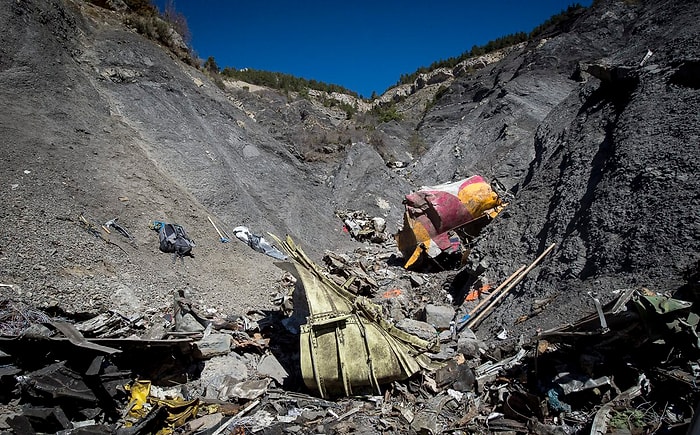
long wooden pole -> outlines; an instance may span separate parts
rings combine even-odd
[[[526,268],[526,265],[523,265],[518,269],[511,275],[501,284],[494,290],[468,313],[468,319],[472,317],[475,313],[479,311],[479,309],[487,303],[499,292],[507,285]]]
[[[215,229],[222,240],[224,239],[224,237],[211,218],[211,217],[208,216],[208,219],[212,225]]]
[[[467,325],[471,328],[476,328],[479,324],[491,311],[499,301],[523,279],[544,257],[552,251],[556,244],[553,243],[539,256],[515,279],[508,286],[504,291],[500,294],[476,317],[468,321]]]

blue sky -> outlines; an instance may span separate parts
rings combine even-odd
[[[379,94],[395,84],[402,74],[409,74],[436,61],[460,55],[475,45],[481,45],[500,36],[521,31],[527,32],[574,2],[570,0],[535,0],[529,1],[497,0],[447,0],[438,2],[405,0],[305,1],[263,0],[174,0],[175,8],[186,17],[192,36],[191,45],[201,60],[213,55],[219,67],[250,68],[286,73],[331,84],[339,84],[368,98],[374,90]],[[156,0],[162,12],[166,0]],[[581,5],[590,6],[591,0],[579,1]]]

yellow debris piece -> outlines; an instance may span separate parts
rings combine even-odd
[[[124,386],[125,390],[131,392],[131,399],[127,408],[127,416],[136,421],[145,417],[153,407],[164,407],[167,411],[167,416],[165,419],[166,426],[157,431],[157,435],[167,435],[172,434],[174,428],[181,426],[191,419],[196,417],[200,407],[200,403],[199,399],[187,400],[181,398],[167,399],[160,399],[150,395],[151,389],[151,381],[143,380],[136,380],[132,384]],[[125,421],[125,427],[132,426],[135,422]]]

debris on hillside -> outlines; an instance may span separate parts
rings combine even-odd
[[[182,225],[164,222],[165,221],[152,221],[150,225],[151,229],[158,232],[159,238],[159,248],[161,252],[173,254],[173,264],[179,258],[183,263],[185,255],[194,258],[192,250],[196,245],[194,241],[190,238],[185,229]]]
[[[211,224],[212,225],[219,236],[221,244],[222,243],[226,243],[230,242],[231,237],[228,234],[224,228],[219,228],[214,222],[211,218],[212,217],[208,216],[208,219]]]
[[[118,223],[119,218],[117,217],[106,221],[103,225],[103,229],[109,234],[111,233],[109,229],[111,228],[115,230],[120,234],[126,238],[127,238],[129,242],[132,246],[136,247],[135,240],[133,236],[128,232],[126,228]]]
[[[269,243],[263,236],[254,234],[245,226],[238,226],[233,229],[234,236],[245,243],[258,252],[263,253],[273,258],[280,260],[287,260],[287,256],[274,246]]]
[[[395,236],[399,248],[405,259],[405,269],[418,264],[426,257],[434,259],[442,254],[448,257],[459,256],[461,265],[466,252],[457,231],[461,227],[481,219],[488,221],[496,216],[505,205],[494,190],[481,176],[476,175],[466,179],[436,186],[426,187],[406,195],[404,202],[406,208],[403,227]]]
[[[109,221],[103,225],[99,225],[87,218],[82,213],[78,216],[78,220],[81,226],[88,232],[95,237],[104,241],[106,244],[115,246],[121,250],[125,254],[129,255],[124,248],[120,245],[111,240],[109,237],[110,232],[108,228],[109,224],[113,224],[116,220]],[[132,244],[133,247],[133,240],[129,239]]]
[[[357,261],[352,261],[348,255],[341,254],[337,254],[328,250],[324,255],[323,260],[329,270],[330,274],[329,278],[339,285],[354,294],[359,295],[372,296],[378,287],[378,282],[364,269],[369,266],[367,262]]]
[[[346,117],[350,112],[296,92],[280,93],[264,87],[212,86],[204,72],[181,64],[126,25],[124,14],[98,6],[124,1],[7,1],[0,10],[2,50],[0,127],[7,146],[0,148],[3,163],[0,229],[0,432],[33,433],[427,433],[642,434],[700,433],[690,419],[698,399],[697,297],[700,255],[698,138],[700,134],[700,9],[695,1],[603,1],[547,24],[530,39],[487,65],[434,71],[375,100],[390,102],[393,120],[379,123],[374,114]],[[353,252],[329,252],[312,285],[288,275],[279,283],[271,263],[256,254],[230,259],[231,249],[216,249],[231,238],[217,220],[197,268],[157,267],[149,250],[124,247],[128,238],[107,220],[115,218],[137,238],[155,235],[132,224],[153,213],[176,214],[199,225],[214,210],[242,224],[293,233],[314,243],[306,250],[320,257],[326,249],[362,245]],[[386,241],[383,219],[399,220],[403,211],[395,206],[414,183],[440,183],[476,173],[504,183],[498,194],[512,203],[476,242],[474,236],[490,215],[456,226],[438,212],[441,201],[418,197],[408,243]],[[331,351],[349,347],[354,362],[382,361],[356,334],[375,328],[366,311],[403,333],[435,345],[418,356],[441,366],[408,370],[363,384],[336,359],[317,353],[329,375],[303,370],[314,337]],[[304,315],[303,288],[334,292],[339,286],[351,293],[322,320],[317,310]],[[382,219],[354,211],[339,215],[349,234],[342,234],[334,210],[363,207],[382,211]],[[528,273],[519,265],[543,254],[554,240],[558,248]],[[470,250],[469,267],[453,270]]]
[[[684,433],[688,428],[700,395],[700,346],[697,330],[699,316],[694,287],[680,289],[673,297],[644,289],[620,291],[617,298],[603,307],[592,294],[590,315],[527,338],[481,341],[474,333],[479,313],[508,293],[551,249],[545,250],[528,268],[522,267],[495,289],[456,306],[441,303],[439,293],[424,293],[433,286],[429,278],[393,265],[397,275],[389,281],[367,266],[365,273],[377,283],[377,291],[365,297],[357,296],[332,280],[330,272],[311,262],[289,238],[284,244],[295,263],[281,263],[296,279],[286,274],[282,284],[286,289],[296,284],[291,298],[273,296],[280,310],[215,317],[198,307],[190,295],[180,291],[174,296],[173,311],[133,315],[112,311],[89,316],[42,310],[5,298],[0,306],[0,393],[2,413],[0,429],[23,433],[191,433],[344,432],[491,433],[566,434],[581,433]],[[377,264],[390,260],[384,253],[356,252],[360,258],[374,258]]]
[[[343,211],[336,211],[336,216],[340,218],[344,224],[344,231],[346,231],[355,239],[359,241],[370,241],[374,243],[382,243],[387,240],[386,229],[386,220],[381,217],[370,217],[366,212],[357,210],[354,211],[347,210]]]
[[[301,328],[301,373],[306,387],[316,390],[323,397],[332,397],[340,395],[381,394],[381,384],[410,377],[423,368],[432,367],[424,352],[434,349],[437,343],[424,340],[412,334],[399,330],[386,320],[379,305],[374,304],[366,298],[354,295],[346,290],[352,279],[342,286],[329,279],[288,236],[284,242],[277,241],[285,247],[295,262],[289,271],[302,283],[295,291],[302,291],[306,302],[303,314],[305,321]]]
[[[500,300],[506,296],[510,290],[512,290],[541,260],[553,250],[556,244],[552,244],[527,267],[523,266],[510,276],[498,287],[479,303],[461,320],[466,322],[465,325],[474,328],[478,327],[479,323],[487,316]],[[501,293],[498,292],[502,289]]]

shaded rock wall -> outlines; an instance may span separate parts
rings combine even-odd
[[[700,236],[698,232],[697,183],[700,125],[700,94],[694,80],[685,81],[700,52],[693,35],[700,10],[694,2],[607,2],[599,2],[566,32],[515,54],[467,79],[455,81],[442,102],[427,116],[422,128],[435,144],[415,167],[425,179],[449,179],[465,172],[476,172],[501,181],[512,195],[510,208],[492,224],[472,254],[473,268],[487,266],[483,276],[493,280],[503,279],[520,264],[531,261],[551,243],[559,244],[549,260],[520,286],[518,297],[509,299],[509,306],[485,324],[495,330],[499,324],[512,324],[533,299],[560,294],[559,301],[546,318],[541,317],[525,324],[530,329],[566,322],[571,313],[591,304],[587,292],[597,292],[610,299],[618,289],[643,286],[659,291],[673,290],[686,283],[687,277],[697,269],[700,258]],[[579,61],[599,63],[608,73],[601,80],[580,70]],[[654,52],[644,66],[638,66],[649,48]]]

